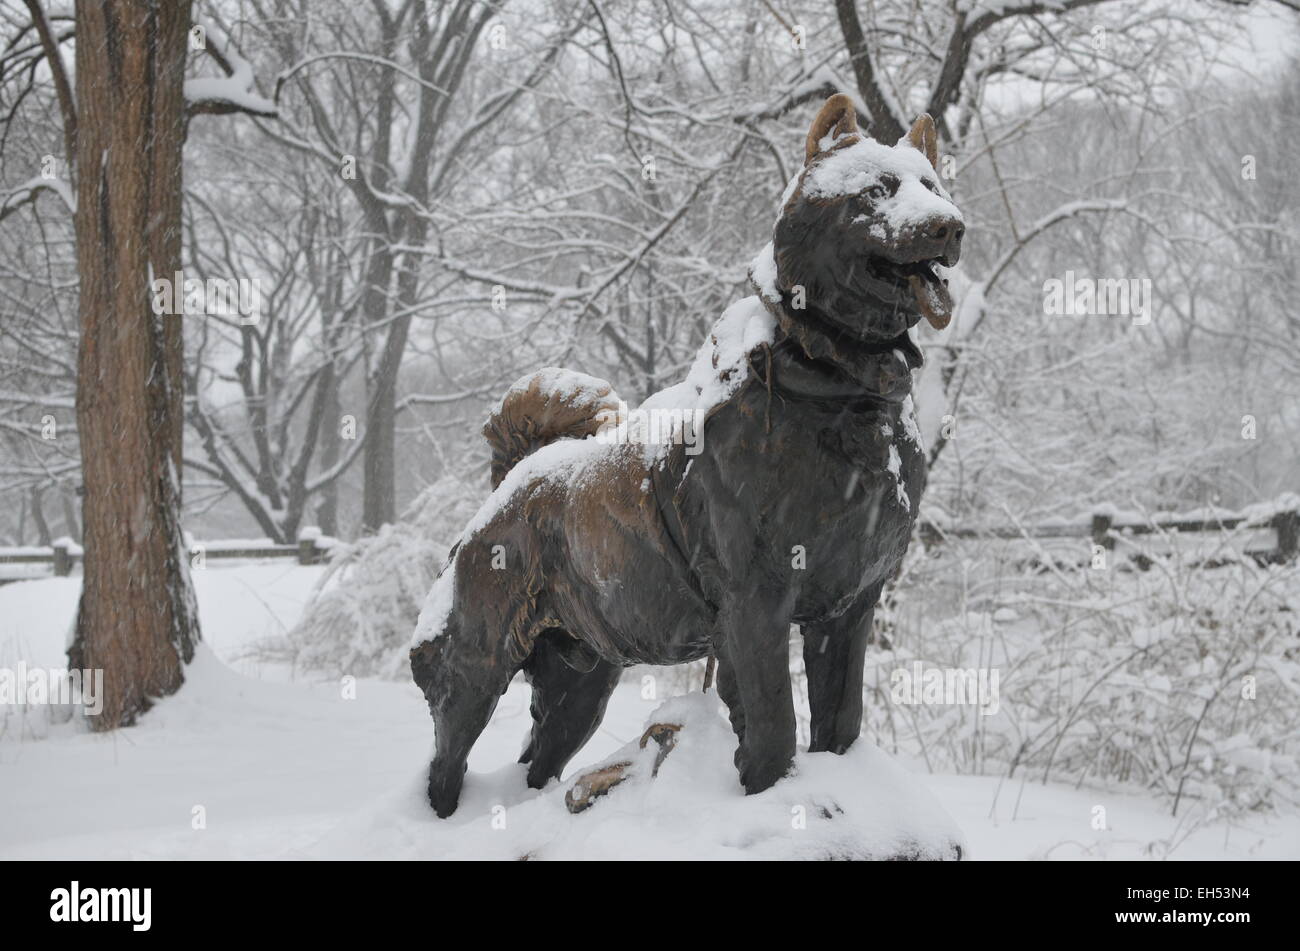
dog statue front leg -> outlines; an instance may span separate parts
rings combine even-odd
[[[864,593],[857,603],[837,618],[801,625],[803,652],[811,717],[809,752],[830,751],[841,755],[855,742],[862,729],[864,663],[871,632],[874,609],[882,589],[878,586]]]
[[[720,659],[729,669],[734,682],[732,701],[741,703],[744,728],[735,759],[746,794],[752,794],[766,790],[786,774],[795,754],[796,726],[789,666],[789,633],[793,596],[788,591],[775,592],[748,592],[730,595],[722,607],[720,619]]]

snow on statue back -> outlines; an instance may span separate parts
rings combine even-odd
[[[533,687],[531,735],[522,755],[529,786],[542,789],[595,731],[623,666],[678,664],[716,654],[719,690],[740,745],[734,759],[741,787],[755,795],[783,779],[795,756],[796,729],[788,660],[790,624],[800,625],[811,712],[809,752],[847,752],[861,731],[863,660],[876,601],[907,549],[924,478],[924,459],[910,417],[911,372],[922,359],[908,331],[924,317],[937,326],[947,321],[951,303],[936,266],[956,263],[964,230],[960,215],[934,180],[934,124],[923,116],[900,144],[879,146],[859,133],[850,100],[835,95],[822,107],[809,132],[803,170],[786,191],[768,250],[756,260],[751,277],[759,293],[727,308],[683,380],[629,411],[605,382],[551,367],[514,384],[483,429],[493,450],[493,492],[464,530],[422,611],[409,659],[435,722],[436,750],[429,772],[428,799],[442,818],[456,810],[469,752],[510,680],[521,669]]]
[[[629,421],[629,412],[607,381],[568,369],[548,367],[517,380],[490,413],[482,431],[492,447],[492,477],[494,490],[462,533],[462,540],[480,531],[539,481],[562,490],[597,482],[615,470],[642,465],[648,470],[663,464],[672,446],[683,446],[701,433],[686,431],[731,397],[747,377],[747,353],[773,340],[776,322],[757,297],[749,297],[731,305],[717,322],[684,381],[650,396],[637,410],[641,420]],[[455,550],[430,591],[415,630],[413,647],[440,636],[453,605]]]
[[[517,766],[484,775],[471,774],[458,815],[446,822],[433,819],[417,784],[397,791],[335,829],[308,852],[322,858],[553,860],[824,859],[960,859],[969,853],[958,827],[924,785],[868,741],[860,740],[843,757],[827,753],[798,754],[791,775],[767,791],[747,797],[736,783],[732,758],[734,740],[716,695],[694,694],[667,701],[645,722],[681,724],[675,746],[651,779],[656,744],[641,749],[634,740],[605,762],[640,761],[637,773],[576,816],[565,805],[566,784],[552,784],[538,793],[524,788]]]

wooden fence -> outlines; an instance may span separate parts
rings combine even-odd
[[[1273,529],[1278,539],[1274,548],[1246,552],[1260,562],[1277,563],[1294,560],[1300,550],[1300,501],[1294,507],[1277,509],[1266,519],[1246,513],[1204,517],[1156,516],[1149,518],[1117,518],[1106,512],[1093,513],[1090,522],[1062,523],[1022,527],[963,528],[942,526],[925,521],[919,526],[922,542],[929,548],[941,544],[947,539],[1007,539],[1090,538],[1092,544],[1112,551],[1120,537],[1149,535],[1175,535],[1228,531],[1240,528]]]
[[[296,544],[280,544],[269,542],[192,542],[189,547],[191,559],[223,560],[296,559],[299,565],[315,565],[324,562],[335,541],[312,529],[304,529]],[[58,539],[50,546],[39,546],[15,549],[0,548],[0,565],[51,564],[54,576],[67,576],[83,558],[83,549],[70,539]]]

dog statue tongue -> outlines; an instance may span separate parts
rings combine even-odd
[[[923,270],[923,276],[915,273],[909,275],[908,279],[912,291],[915,296],[920,312],[935,330],[942,330],[948,326],[952,315],[952,300],[945,281],[928,268]]]

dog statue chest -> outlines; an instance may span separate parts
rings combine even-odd
[[[724,505],[734,509],[732,517],[755,531],[739,533],[767,548],[775,570],[803,553],[817,564],[828,587],[853,591],[894,570],[907,545],[924,481],[924,464],[909,401],[902,404],[814,398],[790,390],[754,385],[706,433],[705,445],[717,474],[704,478],[714,486],[705,492],[711,506]]]
[[[840,495],[845,503],[868,503],[874,512],[878,506],[877,497],[892,498],[906,512],[911,512],[924,477],[918,432],[910,396],[899,403],[866,395],[860,382],[823,363],[802,358],[797,352],[787,352],[772,364],[772,391],[779,404],[780,427],[791,444],[775,449],[795,469],[811,466],[822,470],[820,483],[830,496]],[[765,425],[770,425],[771,411],[765,415]],[[826,501],[830,508],[836,509],[833,498]]]
[[[895,574],[908,546],[924,480],[923,460],[918,447],[909,440],[909,431],[887,413],[869,413],[846,417],[837,426],[822,428],[816,433],[819,466],[808,482],[813,488],[802,506],[803,516],[793,519],[787,537],[791,549],[804,552],[805,570],[791,574],[798,591],[795,615],[800,623],[836,617],[851,609]]]
[[[905,428],[898,418],[897,407],[852,411],[794,413],[787,426],[797,437],[782,453],[783,458],[799,460],[794,467],[804,469],[807,477],[802,490],[819,526],[825,526],[839,543],[847,535],[863,539],[909,533],[925,476],[919,447],[910,441],[910,428]]]

